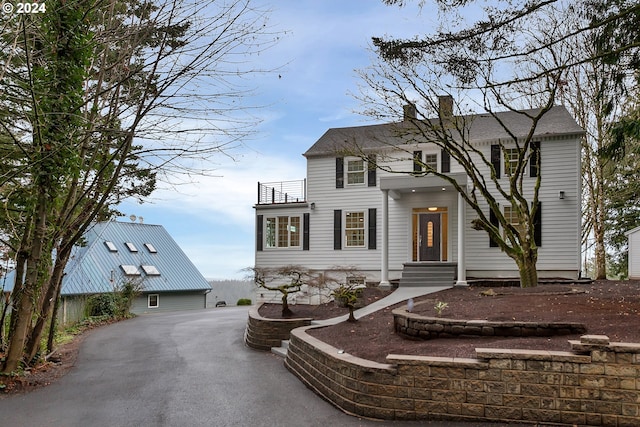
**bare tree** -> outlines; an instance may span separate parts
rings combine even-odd
[[[289,307],[288,297],[301,291],[304,286],[312,286],[319,287],[323,285],[318,279],[320,273],[298,265],[290,265],[286,266],[270,268],[264,267],[255,267],[247,269],[252,273],[252,278],[257,286],[264,289],[281,293],[282,317],[290,317],[294,315],[293,311]]]
[[[22,358],[28,363],[37,350],[44,325],[52,315],[51,301],[55,301],[60,289],[60,280],[71,249],[94,220],[107,218],[113,213],[110,207],[127,197],[145,198],[160,181],[169,182],[181,173],[206,173],[208,160],[233,148],[253,129],[254,118],[240,114],[247,108],[239,101],[251,95],[251,88],[244,86],[243,77],[263,71],[249,66],[248,59],[276,42],[277,34],[270,33],[266,11],[253,7],[250,0],[196,4],[179,0],[158,3],[134,0],[76,0],[46,2],[47,14],[11,15],[2,28],[6,42],[0,55],[0,69],[6,74],[0,85],[0,131],[11,143],[2,145],[3,166],[0,187],[5,208],[2,223],[10,246],[17,257],[10,339],[2,371],[13,372]],[[54,249],[57,257],[52,264]]]
[[[550,42],[562,36],[561,31],[572,32],[574,28],[559,28],[545,32],[545,22],[537,15],[526,15],[488,35],[481,31],[479,26],[454,34],[443,30],[434,37],[426,36],[412,41],[373,39],[379,60],[360,73],[364,84],[359,96],[365,106],[364,114],[380,119],[396,118],[403,105],[409,104],[417,106],[417,117],[396,128],[397,137],[404,143],[395,149],[404,150],[403,158],[411,158],[411,144],[430,142],[448,152],[450,156],[465,172],[470,184],[468,189],[460,185],[453,177],[422,164],[423,173],[436,175],[450,183],[478,216],[471,224],[475,229],[484,230],[506,255],[514,260],[520,273],[521,287],[537,286],[538,280],[536,267],[538,254],[535,232],[539,205],[539,192],[543,176],[538,172],[533,180],[527,176],[531,165],[539,165],[539,152],[534,145],[536,129],[555,102],[564,81],[563,72],[574,59],[563,51],[567,48]],[[469,133],[475,113],[490,114],[508,137],[501,141],[500,152],[506,155],[507,149],[515,149],[515,158],[506,178],[496,170],[488,153],[475,146]],[[496,113],[501,110],[520,115],[528,128],[518,134]],[[390,160],[380,156],[376,164],[389,172],[415,173],[411,171],[399,171]],[[456,104],[442,111],[438,99],[446,93],[458,100]],[[510,207],[511,218],[506,217],[501,205]],[[517,52],[532,52],[528,56]]]

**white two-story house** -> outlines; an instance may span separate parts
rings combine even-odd
[[[408,269],[421,266],[434,270],[443,265],[452,272],[448,282],[463,284],[472,279],[519,278],[516,263],[501,251],[485,232],[473,229],[470,222],[478,216],[448,181],[434,175],[418,176],[372,168],[358,155],[348,156],[350,144],[357,148],[353,153],[378,153],[379,159],[393,159],[392,170],[408,172],[427,165],[454,178],[461,187],[470,189],[471,183],[461,167],[444,150],[427,140],[408,143],[397,138],[402,150],[394,153],[394,139],[403,121],[387,124],[329,129],[304,155],[307,160],[307,178],[296,182],[259,183],[259,199],[256,205],[256,267],[273,267],[296,264],[312,269],[329,270],[336,266],[355,266],[366,281],[384,284],[400,280],[400,286],[420,284],[407,273]],[[539,197],[540,206],[535,235],[538,252],[537,270],[540,278],[578,279],[580,272],[581,207],[580,202],[580,146],[584,132],[563,106],[556,106],[546,113],[536,127],[532,146],[539,151],[540,162],[527,168],[524,185],[526,193],[531,193],[537,174],[541,174]],[[507,180],[509,140],[526,137],[532,126],[529,117],[514,111],[495,114],[482,114],[464,117],[468,140],[490,160],[500,179]],[[480,171],[488,177],[490,172],[486,164],[477,164]]]

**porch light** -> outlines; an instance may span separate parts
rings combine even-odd
[[[444,187],[442,187],[442,191],[446,191],[446,188]]]
[[[563,200],[564,198],[565,200],[565,191],[559,191],[559,199]]]
[[[310,209],[313,210],[314,210],[316,206],[315,202],[312,202],[310,205]]]
[[[438,207],[430,207],[426,208],[429,209],[427,210],[433,212],[438,210]]]

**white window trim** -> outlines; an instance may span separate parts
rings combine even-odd
[[[148,294],[148,308],[159,308],[159,294]],[[151,306],[151,297],[154,296],[156,297],[156,305]]]
[[[517,165],[518,161],[519,151],[517,147],[505,147],[503,152],[503,156],[504,166],[503,168],[505,176],[510,177],[513,173],[511,170],[513,164],[514,170]],[[511,161],[513,153],[517,154],[516,155],[515,161]]]
[[[363,159],[354,157],[355,158],[345,158],[345,183],[349,186],[363,186],[367,185],[366,179],[367,165]],[[360,170],[350,171],[349,168],[350,163],[361,162],[362,164],[362,169]],[[362,175],[362,182],[350,183],[349,176],[352,175]]]
[[[343,221],[344,226],[343,229],[343,234],[345,243],[344,246],[347,249],[361,249],[367,247],[367,210],[357,211],[345,211]],[[348,230],[362,230],[363,236],[362,245],[350,245],[348,237]],[[354,228],[347,228],[347,218],[350,214],[362,214],[362,227]]]
[[[264,222],[264,247],[268,250],[273,250],[292,249],[296,250],[302,248],[302,234],[303,218],[299,215],[278,215],[274,216],[267,216]],[[280,217],[287,217],[287,246],[279,246]],[[292,245],[292,230],[291,219],[294,218],[298,218],[298,230],[296,231],[298,235],[298,242],[296,245]],[[270,220],[274,220],[274,246],[269,246],[269,238],[268,225]]]
[[[427,153],[423,153],[423,156],[424,170],[426,170],[427,162],[427,156],[435,156],[435,166],[433,169],[437,172],[439,172],[440,156],[438,153],[425,152]]]

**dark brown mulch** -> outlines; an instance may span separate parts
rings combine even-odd
[[[293,305],[288,305],[294,315],[289,318],[299,318],[310,317],[316,320],[321,320],[341,316],[349,313],[347,308],[338,306],[335,302],[318,305],[309,305],[305,304]],[[360,299],[361,298],[366,306],[390,294],[392,290],[385,290],[373,287],[368,287],[363,289]],[[276,304],[268,303],[262,305],[259,310],[260,315],[267,318],[282,318],[282,304]]]
[[[437,316],[434,306],[440,301],[448,304],[442,312],[441,317],[462,319],[507,320],[547,322],[579,322],[586,326],[588,334],[606,335],[614,342],[640,342],[640,330],[637,326],[640,320],[640,281],[599,281],[586,285],[543,285],[530,289],[512,288],[458,287],[432,294],[416,299],[413,311],[428,316]],[[393,333],[392,308],[387,308],[360,319],[355,323],[343,322],[333,326],[311,330],[310,334],[319,339],[356,356],[384,363],[388,354],[424,355],[450,357],[475,357],[475,348],[492,348],[570,351],[568,340],[580,339],[578,335],[569,335],[554,337],[516,338],[500,337],[473,337],[451,338],[423,341],[408,340]],[[490,294],[484,297],[483,292]]]

